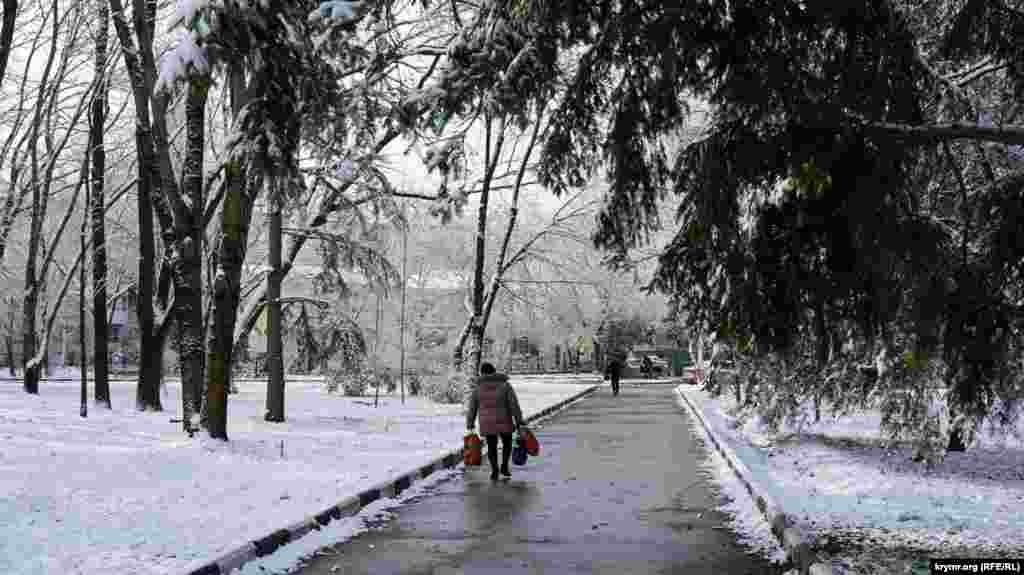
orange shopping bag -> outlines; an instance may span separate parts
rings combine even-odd
[[[475,433],[468,433],[464,438],[464,449],[463,453],[464,459],[465,466],[478,466],[482,465],[482,445],[480,437]]]
[[[539,455],[540,445],[539,447],[539,442],[533,433],[527,428],[523,427],[520,431],[520,435],[523,440],[527,453],[531,456],[535,456]]]

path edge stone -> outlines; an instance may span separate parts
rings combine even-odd
[[[438,470],[455,468],[464,460],[461,447],[432,460],[367,489],[346,498],[322,511],[282,529],[277,530],[259,539],[244,544],[224,553],[216,559],[186,572],[186,575],[227,575],[250,561],[269,554],[310,532],[319,529],[335,520],[354,516],[371,503],[379,499],[395,497],[415,483],[423,480]],[[599,389],[602,384],[595,384],[524,419],[525,423],[535,423],[547,418]]]
[[[681,384],[674,389],[680,405],[686,408],[699,422],[711,440],[712,446],[723,458],[750,495],[764,518],[770,524],[772,533],[785,551],[787,557],[799,570],[802,575],[834,575],[830,565],[815,561],[811,550],[815,543],[814,537],[799,529],[796,524],[756,481],[746,466],[724,440],[719,439],[699,408],[682,390],[688,384]]]

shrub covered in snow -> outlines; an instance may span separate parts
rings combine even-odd
[[[409,394],[413,396],[419,396],[422,386],[422,381],[420,375],[415,372],[407,372],[405,376],[405,380]]]
[[[455,404],[463,402],[467,391],[472,383],[471,378],[462,372],[452,370],[436,374],[429,375],[423,378],[422,390],[427,397],[438,403]]]
[[[389,394],[395,391],[397,387],[396,378],[389,369],[381,369],[376,372],[376,376],[371,378],[371,385],[375,388],[382,385]]]
[[[327,378],[327,389],[330,394],[340,390],[345,396],[356,397],[363,396],[373,380],[373,372],[362,367],[352,369],[332,371]]]

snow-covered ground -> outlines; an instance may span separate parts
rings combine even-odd
[[[805,423],[801,433],[784,425],[777,434],[771,434],[756,416],[740,423],[732,414],[733,401],[727,396],[716,398],[688,384],[680,388],[701,410],[718,437],[725,440],[771,497],[806,530],[841,549],[917,555],[1011,557],[1024,556],[1024,421],[1019,422],[1015,432],[1008,435],[981,432],[975,445],[963,453],[948,453],[944,462],[931,469],[912,461],[913,447],[883,447],[879,439],[880,414],[871,411],[834,420],[823,407],[821,423]],[[755,517],[737,517],[737,529],[751,538],[764,529]],[[716,470],[726,477],[733,472],[727,467]]]
[[[132,382],[112,383],[112,411],[90,405],[87,419],[79,417],[79,389],[73,373],[54,373],[51,380],[40,383],[40,396],[29,396],[5,372],[0,378],[0,492],[0,573],[14,575],[181,574],[242,544],[318,512],[363,489],[418,466],[461,445],[465,429],[462,405],[439,405],[422,398],[382,394],[379,408],[373,407],[373,397],[353,398],[327,393],[319,381],[308,379],[289,380],[286,401],[287,423],[264,423],[265,383],[244,381],[229,403],[228,443],[203,438],[189,439],[171,419],[180,418],[180,385],[170,379],[161,394],[165,412],[136,412]],[[595,382],[594,377],[512,378],[526,416],[579,392]],[[323,544],[319,539],[361,529],[359,519],[349,519],[272,555],[274,561],[287,563]],[[376,514],[397,502],[389,500],[372,504],[363,514]],[[411,497],[424,487],[416,487],[399,499]]]
[[[705,447],[706,457],[702,467],[718,489],[721,500],[719,507],[730,519],[730,524],[739,541],[755,552],[777,563],[783,563],[786,559],[784,550],[773,536],[770,525],[759,511],[751,496],[724,459],[715,449],[702,424],[693,417],[688,417],[689,426]],[[680,405],[681,409],[688,413],[684,405]]]

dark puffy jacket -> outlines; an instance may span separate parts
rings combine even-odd
[[[606,379],[610,377],[614,380],[619,380],[621,376],[622,370],[622,365],[617,359],[613,359],[608,362],[606,366],[605,375]]]
[[[479,431],[483,434],[510,433],[514,431],[515,422],[522,423],[522,414],[516,393],[508,381],[508,376],[503,374],[494,374],[478,377],[470,396],[467,414],[467,427],[472,427],[479,413]]]

